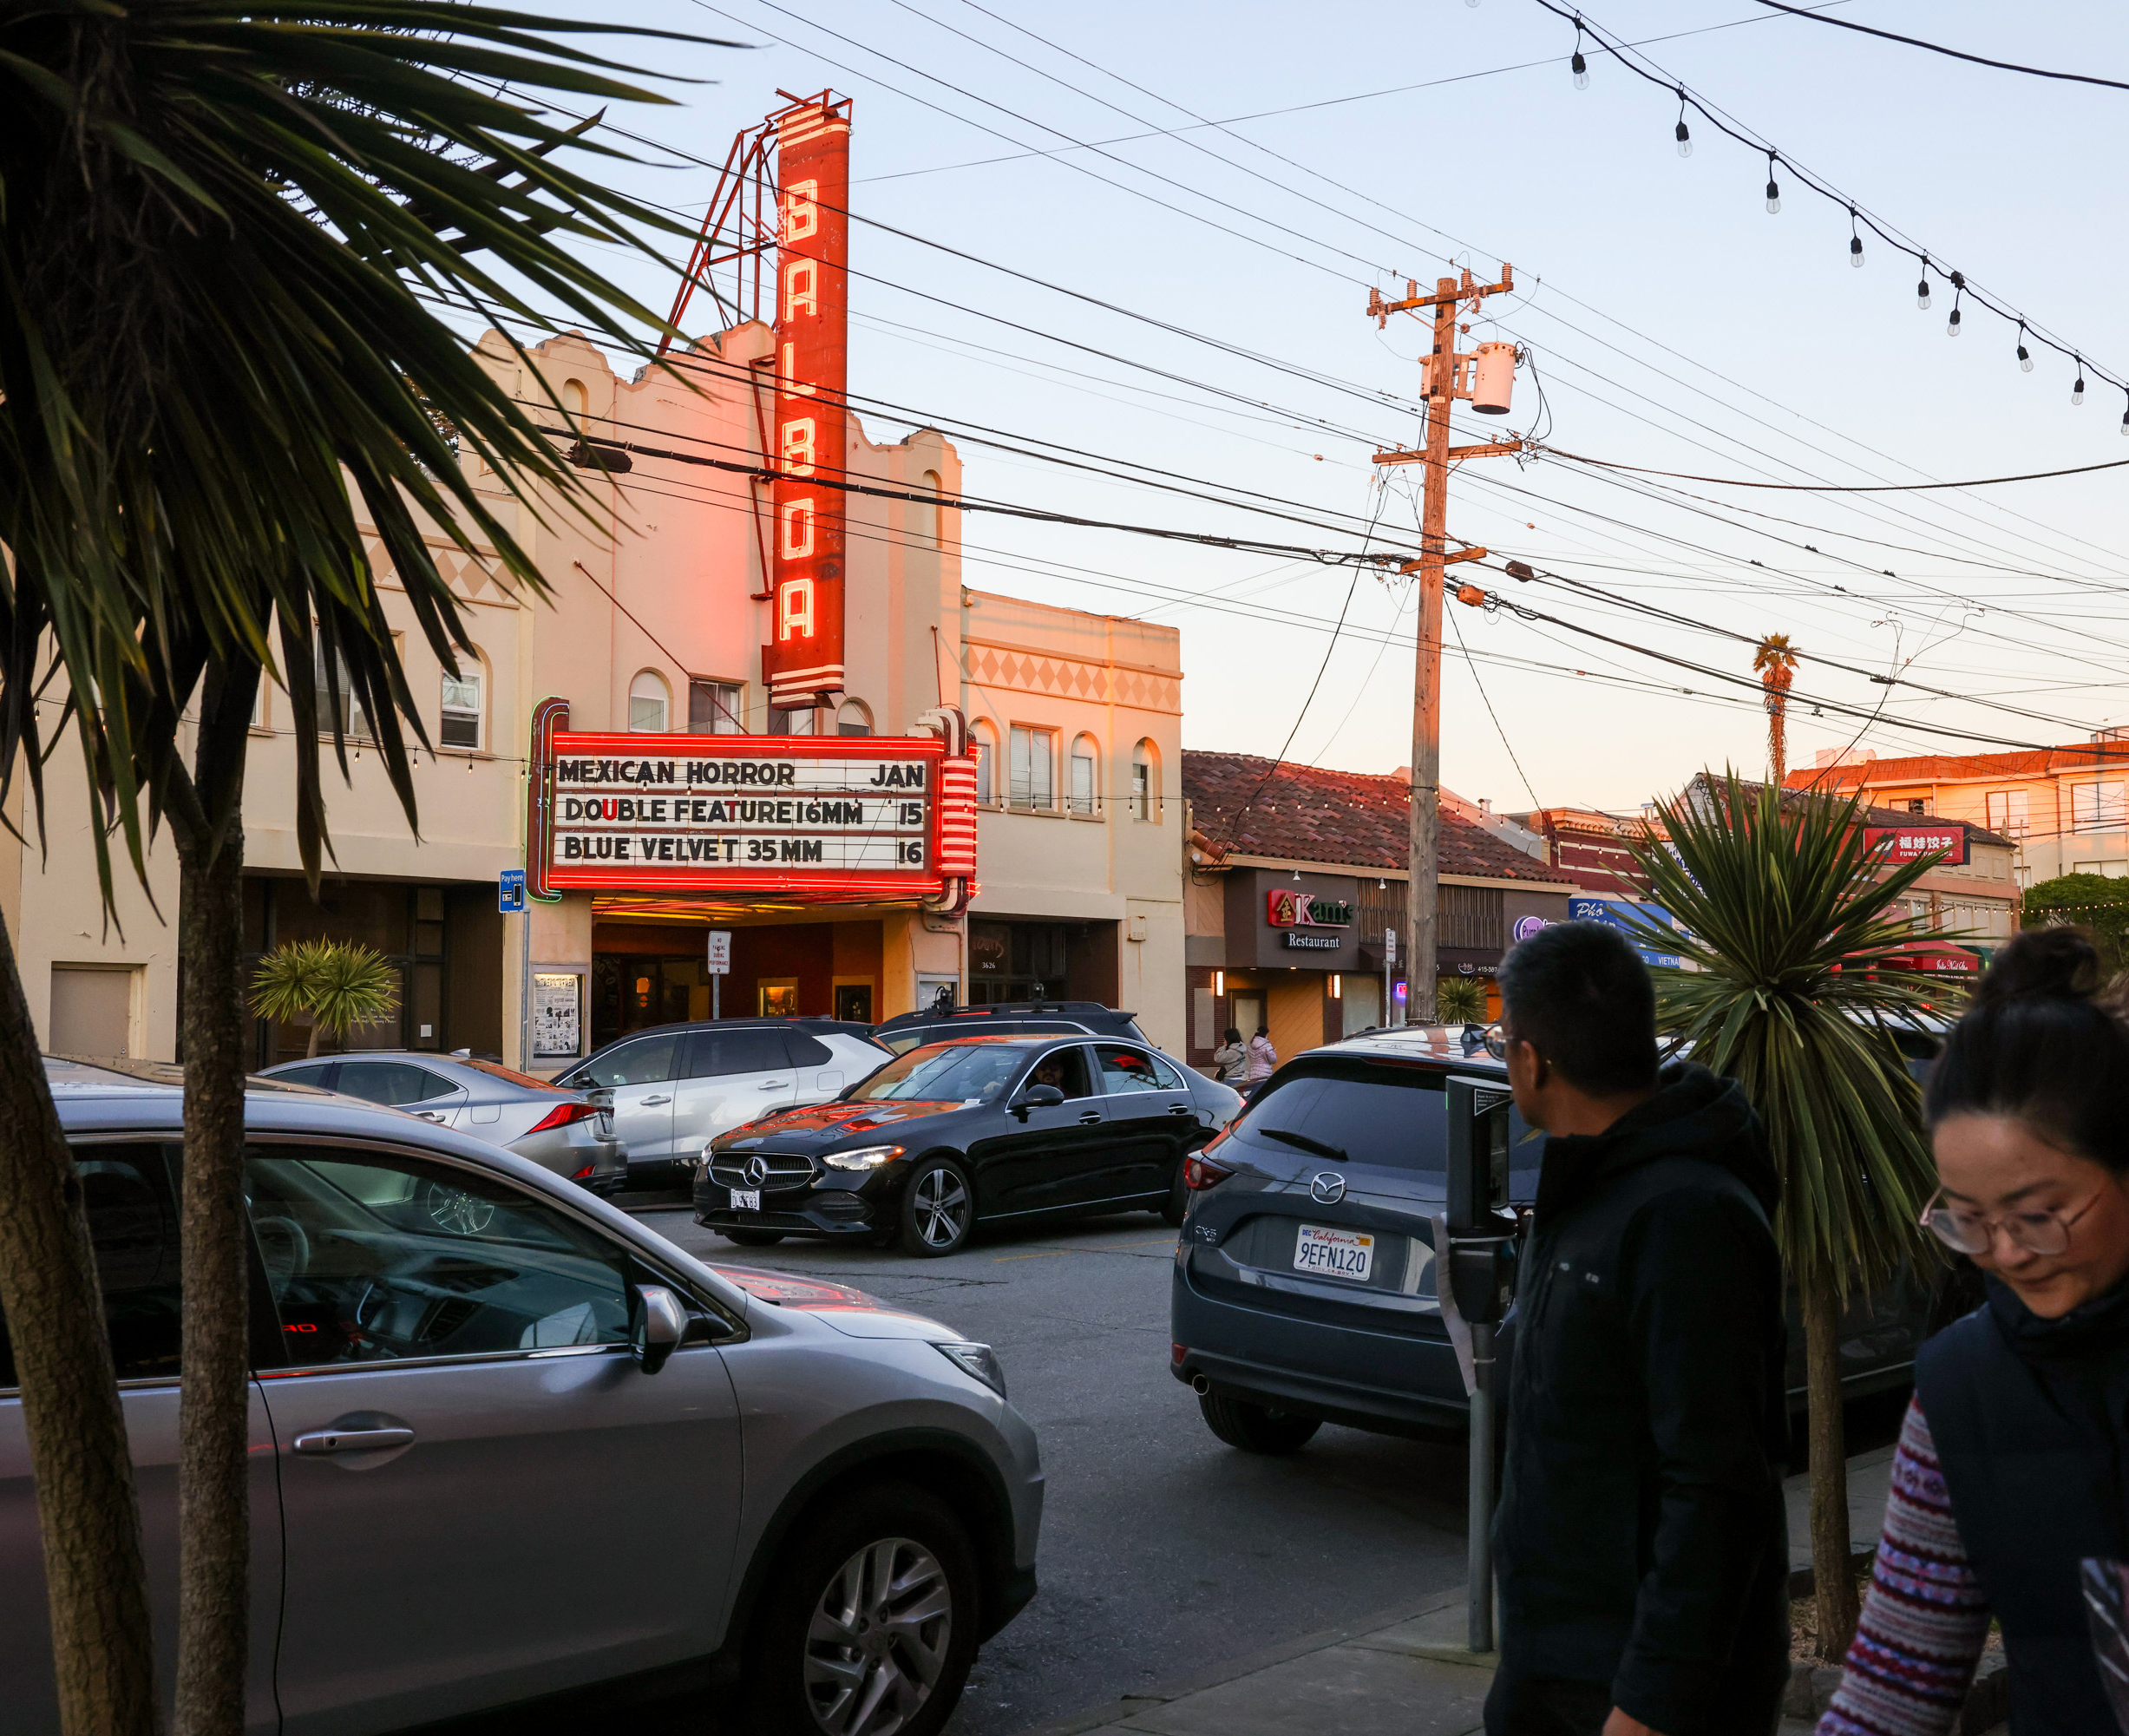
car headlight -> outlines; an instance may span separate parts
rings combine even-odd
[[[871,1171],[903,1155],[904,1147],[889,1144],[866,1147],[824,1154],[822,1161],[829,1167],[845,1171]]]
[[[991,1346],[972,1341],[933,1341],[934,1347],[964,1372],[990,1387],[1002,1399],[1007,1398],[1006,1383],[1000,1363]]]

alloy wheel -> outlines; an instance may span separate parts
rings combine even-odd
[[[970,1204],[966,1188],[953,1169],[941,1166],[929,1170],[917,1179],[913,1190],[912,1209],[920,1234],[928,1247],[949,1248],[964,1233]]]
[[[931,1552],[913,1540],[897,1537],[871,1543],[850,1556],[831,1579],[816,1605],[808,1629],[803,1670],[807,1701],[816,1724],[829,1736],[891,1736],[908,1725],[929,1698],[946,1663],[952,1637],[953,1597],[947,1573]]]

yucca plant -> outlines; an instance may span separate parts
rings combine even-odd
[[[1484,983],[1475,979],[1458,977],[1440,979],[1436,992],[1436,1017],[1443,1024],[1484,1023],[1488,1010],[1488,995]]]
[[[580,102],[661,101],[615,79],[625,69],[553,41],[553,33],[651,32],[434,0],[43,0],[0,10],[0,777],[21,766],[39,815],[46,752],[70,735],[108,822],[89,829],[108,900],[114,835],[141,874],[152,826],[167,824],[178,856],[181,1046],[186,1069],[178,1688],[172,1722],[180,1736],[239,1731],[244,1713],[247,1549],[240,892],[245,749],[259,680],[276,680],[292,700],[298,846],[314,884],[327,832],[318,744],[322,717],[344,776],[342,693],[349,694],[413,825],[409,746],[427,742],[378,595],[387,569],[447,670],[470,641],[425,537],[492,550],[498,577],[537,593],[541,575],[514,534],[517,509],[494,512],[461,471],[454,445],[484,460],[537,518],[541,496],[588,512],[588,498],[520,403],[434,311],[451,303],[539,326],[546,307],[595,336],[636,349],[660,323],[579,257],[583,243],[633,246],[680,226],[564,165],[571,153],[616,154],[551,118],[540,92]],[[16,1359],[39,1500],[62,1727],[144,1736],[157,1723],[146,1595],[129,1464],[88,1235],[11,950],[0,940],[0,1294]],[[521,350],[527,396],[567,416]],[[86,699],[41,723],[38,697]]]
[[[377,1023],[396,1010],[399,1002],[398,973],[380,953],[362,943],[319,940],[285,942],[265,955],[253,975],[250,1006],[254,1015],[285,1024],[309,1020],[311,1033],[306,1054],[316,1057],[323,1036],[342,1040],[354,1025]]]
[[[1680,955],[1684,966],[1654,970],[1660,1028],[1689,1045],[1692,1058],[1738,1081],[1764,1123],[1783,1186],[1774,1230],[1800,1300],[1805,1342],[1813,1567],[1822,1654],[1835,1660],[1844,1652],[1858,1615],[1848,1531],[1838,1327],[1847,1297],[1888,1278],[1905,1257],[1926,1258],[1916,1222],[1934,1185],[1932,1162],[1921,1128],[1919,1092],[1888,1027],[1928,1008],[1935,991],[1883,962],[1915,941],[1900,902],[1938,855],[1888,869],[1866,844],[1857,800],[1783,793],[1773,784],[1746,785],[1734,774],[1706,775],[1661,809],[1663,834],[1628,843],[1654,900],[1676,917],[1684,933],[1644,924],[1643,943]]]

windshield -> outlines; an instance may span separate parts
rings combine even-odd
[[[966,1043],[920,1047],[887,1065],[846,1094],[846,1101],[874,1101],[909,1099],[991,1103],[999,1098],[1025,1059],[1029,1051],[1019,1044]]]

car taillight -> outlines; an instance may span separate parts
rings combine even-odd
[[[1207,1189],[1227,1179],[1234,1173],[1231,1169],[1197,1153],[1187,1157],[1184,1167],[1184,1179],[1187,1189],[1196,1191]]]
[[[553,1130],[598,1117],[602,1111],[593,1104],[581,1102],[565,1102],[557,1104],[550,1112],[528,1130],[527,1134]]]
[[[594,1165],[586,1164],[573,1174],[572,1180],[582,1181],[591,1178],[594,1173]]]

